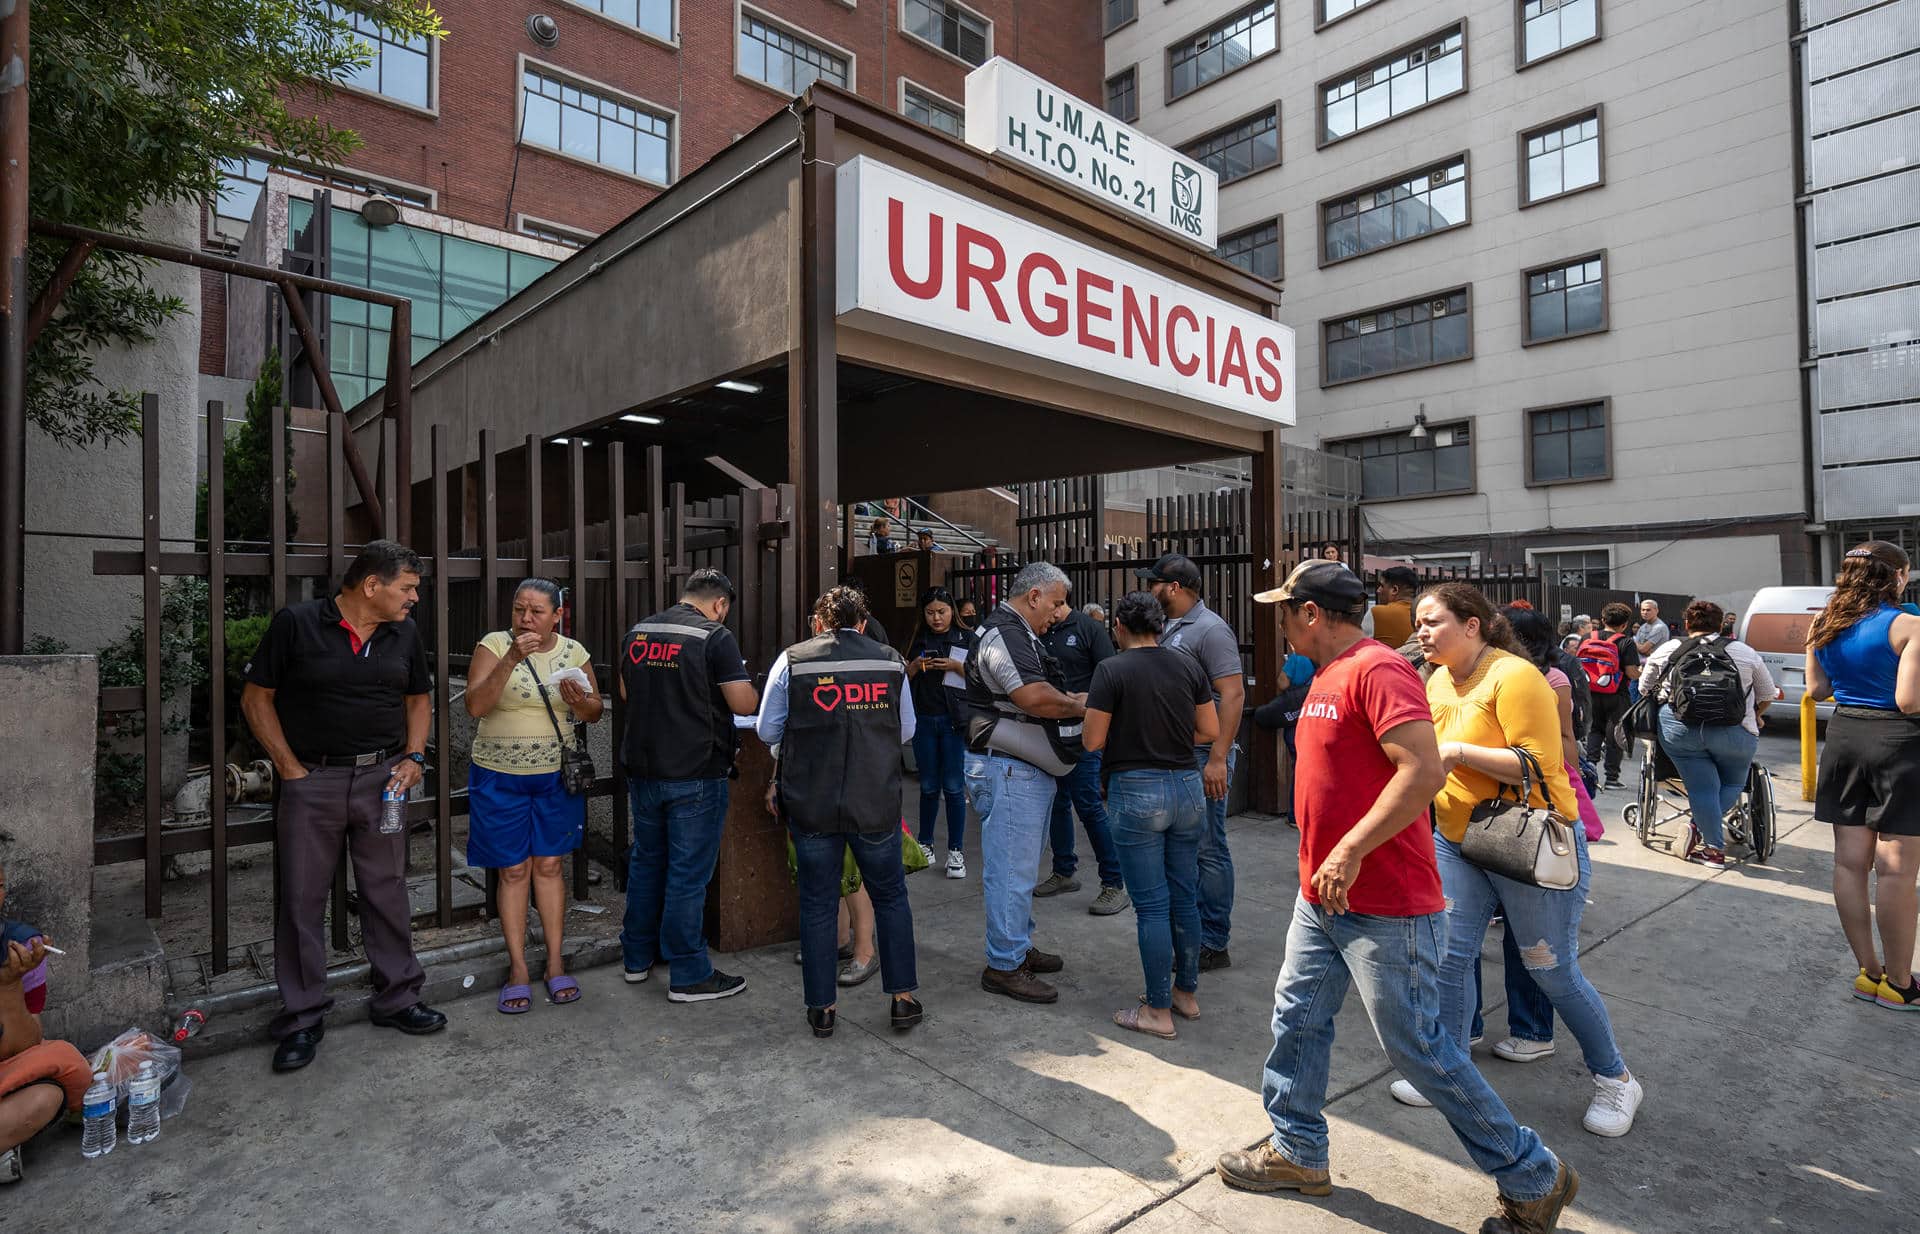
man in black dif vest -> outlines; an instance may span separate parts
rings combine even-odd
[[[836,1015],[837,919],[845,852],[851,851],[872,904],[884,988],[891,997],[891,1026],[897,1031],[909,1030],[921,1020],[911,916],[902,864],[900,748],[913,739],[914,709],[903,702],[907,684],[902,656],[865,633],[867,615],[862,592],[842,585],[831,589],[816,602],[811,621],[815,636],[784,651],[771,669],[756,729],[762,741],[779,751],[778,771],[768,796],[769,808],[788,825],[794,848],[799,895],[803,981],[808,1021],[816,1038],[831,1036]]]
[[[621,758],[629,778],[633,835],[622,942],[626,982],[645,982],[657,959],[668,963],[671,1002],[708,1002],[742,992],[746,979],[714,970],[703,933],[706,892],[714,873],[726,813],[736,740],[733,716],[754,714],[759,701],[734,637],[725,624],[735,592],[726,575],[705,568],[691,574],[680,602],[634,626],[622,646],[619,690],[628,703]]]

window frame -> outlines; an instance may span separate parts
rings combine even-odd
[[[1357,260],[1407,244],[1456,231],[1468,226],[1472,223],[1471,189],[1473,177],[1469,150],[1463,149],[1419,166],[1320,200],[1315,206],[1318,267],[1322,269]],[[1445,228],[1399,239],[1366,251],[1336,258],[1326,257],[1326,227],[1325,210],[1327,206],[1399,184],[1421,173],[1438,167],[1449,166],[1457,161],[1463,164],[1466,190],[1466,215],[1461,222]]]
[[[600,238],[577,227],[560,223],[523,212],[516,212],[514,233],[524,238],[551,244],[555,242],[530,233],[527,228],[532,227],[571,238],[575,243],[561,246],[579,252]]]
[[[1280,32],[1281,0],[1251,0],[1233,11],[1211,19],[1203,26],[1168,44],[1163,53],[1163,80],[1165,91],[1164,106],[1191,98],[1203,90],[1279,53],[1281,46]],[[1173,93],[1174,69],[1173,55],[1176,50],[1189,47],[1202,34],[1211,34],[1221,27],[1234,23],[1251,12],[1270,5],[1273,9],[1274,45],[1269,51],[1257,55],[1209,80],[1179,94]]]
[[[551,156],[631,182],[664,190],[678,181],[680,170],[681,117],[679,112],[626,91],[520,52],[516,64],[515,85],[514,146]],[[530,71],[563,82],[667,121],[670,135],[667,142],[668,180],[659,181],[559,149],[528,141],[525,132],[526,87],[525,76]]]
[[[1385,378],[1473,360],[1476,351],[1473,284],[1469,282],[1445,286],[1431,292],[1396,299],[1355,310],[1349,310],[1320,319],[1316,328],[1318,339],[1320,388],[1325,389]],[[1352,377],[1328,380],[1328,350],[1325,328],[1327,324],[1356,317],[1361,317],[1452,295],[1464,291],[1467,303],[1465,311],[1468,321],[1466,352],[1461,356]]]
[[[1544,575],[1546,568],[1538,563],[1539,557],[1578,553],[1599,553],[1605,555],[1607,562],[1608,585],[1605,590],[1615,590],[1613,577],[1617,569],[1615,562],[1615,544],[1590,543],[1531,547],[1525,550],[1525,560],[1528,567],[1537,569]],[[1549,587],[1557,587],[1563,584],[1549,583]]]
[[[1516,133],[1516,178],[1519,209],[1526,209],[1604,187],[1606,183],[1606,128],[1603,103],[1596,103],[1526,128]],[[1596,154],[1598,177],[1593,183],[1538,198],[1530,197],[1529,188],[1527,142],[1530,137],[1589,117],[1596,122]]]
[[[1114,82],[1124,77],[1131,76],[1133,80],[1133,116],[1122,116],[1110,111],[1108,113],[1125,123],[1137,125],[1139,117],[1139,64],[1137,62],[1124,69],[1105,78],[1103,82],[1103,107],[1111,102],[1111,87]]]
[[[1313,30],[1316,34],[1347,19],[1372,8],[1382,0],[1363,0],[1352,9],[1338,16],[1329,19],[1324,16],[1325,0],[1313,0],[1314,25]]]
[[[1523,486],[1528,489],[1557,487],[1566,485],[1605,482],[1613,479],[1614,439],[1611,395],[1598,398],[1585,398],[1523,408],[1521,414],[1523,442]],[[1532,427],[1535,414],[1597,406],[1601,408],[1602,420],[1604,469],[1599,475],[1572,476],[1551,480],[1537,480],[1534,475],[1534,435]]]
[[[1441,429],[1467,428],[1469,437],[1466,446],[1470,481],[1468,487],[1415,494],[1404,494],[1387,497],[1368,497],[1363,494],[1359,499],[1362,505],[1383,504],[1475,495],[1479,494],[1477,446],[1480,436],[1476,416],[1468,415],[1427,424],[1429,435]],[[1320,448],[1325,451],[1332,446],[1391,436],[1410,436],[1414,425],[1410,420],[1404,427],[1394,427],[1321,439]]]
[[[1102,38],[1108,37],[1120,30],[1135,23],[1139,20],[1139,0],[1134,0],[1132,16],[1110,27],[1105,25],[1106,17],[1105,4],[1106,0],[1102,0],[1103,7],[1101,13],[1103,29]]]
[[[996,41],[995,22],[985,14],[958,0],[923,0],[930,4],[947,4],[972,16],[986,26],[985,55],[979,65],[926,39],[908,28],[907,21],[908,0],[900,0],[896,5],[898,32],[921,47],[970,70],[979,67],[994,58]],[[851,59],[849,55],[849,79],[852,80]]]
[[[909,89],[955,113],[959,119],[960,134],[949,134],[933,125],[922,126],[953,140],[965,141],[965,105],[908,78],[904,73],[898,76],[897,105],[902,118],[918,124],[906,115],[906,99]]]
[[[636,25],[631,25],[594,7],[586,0],[557,0],[566,9],[576,11],[610,25],[619,30],[638,37],[657,46],[678,51],[681,47],[680,34],[683,0],[669,0],[671,7],[670,26],[673,33],[672,37],[663,38]]]
[[[1608,249],[1602,248],[1579,255],[1533,265],[1520,271],[1522,348],[1546,345],[1608,332],[1610,328],[1610,290],[1611,272]],[[1534,338],[1531,327],[1531,292],[1528,281],[1536,274],[1598,259],[1602,263],[1600,324],[1594,328],[1560,334],[1545,338]]]
[[[1274,119],[1276,158],[1273,163],[1251,170],[1244,174],[1230,179],[1222,177],[1219,182],[1220,187],[1242,182],[1254,176],[1281,166],[1284,162],[1282,103],[1276,100],[1272,105],[1258,108],[1224,124],[1216,126],[1175,145],[1176,152],[1194,162],[1203,162],[1199,157],[1188,152],[1190,147],[1240,127],[1271,113]]]
[[[1525,30],[1524,7],[1528,0],[1514,0],[1515,73],[1521,72],[1602,40],[1604,32],[1603,0],[1594,0],[1594,35],[1574,43],[1565,45],[1536,59],[1528,60],[1525,56]]]
[[[1314,86],[1316,151],[1381,129],[1394,122],[1432,107],[1466,95],[1471,91],[1469,19],[1463,17],[1457,21],[1446,23],[1421,37],[1407,41],[1382,54],[1376,54],[1317,81]],[[1403,112],[1390,115],[1384,121],[1326,140],[1326,86],[1357,76],[1362,71],[1383,63],[1390,62],[1413,50],[1451,33],[1457,27],[1461,41],[1461,84],[1459,89],[1437,99],[1431,98]]]
[[[1215,258],[1257,278],[1278,285],[1284,280],[1285,271],[1284,260],[1284,215],[1276,214],[1270,217],[1257,220],[1223,234],[1219,235],[1214,253]],[[1229,241],[1272,225],[1275,230],[1276,272],[1272,279],[1239,266],[1220,254],[1218,250]]]
[[[409,113],[434,119],[439,119],[440,53],[440,38],[428,36],[426,52],[427,62],[427,103],[422,105],[339,79],[329,79],[326,84],[331,88],[345,91],[356,97],[367,99],[403,110]],[[343,16],[350,18],[359,14],[342,9]],[[349,30],[353,38],[362,37],[357,30]]]
[[[847,64],[847,83],[845,87],[837,87],[856,93],[858,64],[856,53],[816,34],[799,25],[742,0],[735,0],[732,24],[730,30],[730,59],[733,76],[738,80],[790,102],[802,96],[805,90],[790,94],[771,84],[741,72],[739,53],[740,27],[743,16],[750,15],[770,28],[779,30],[792,37],[844,58]]]

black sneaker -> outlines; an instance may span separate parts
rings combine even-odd
[[[1231,967],[1232,963],[1229,951],[1223,948],[1218,950],[1202,947],[1199,952],[1198,965],[1200,971],[1204,972]]]
[[[739,976],[729,975],[716,970],[704,981],[696,984],[683,986],[670,986],[668,997],[673,1002],[688,1003],[721,999],[742,993],[746,986],[746,978]]]
[[[1626,787],[1622,780],[1616,775],[1611,775],[1604,782],[1603,789],[1608,790],[1618,790]]]

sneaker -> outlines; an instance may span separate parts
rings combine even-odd
[[[1643,1101],[1644,1091],[1640,1083],[1629,1074],[1623,1081],[1594,1075],[1595,1093],[1583,1119],[1583,1128],[1594,1134],[1611,1138],[1623,1136],[1631,1130],[1638,1109]]]
[[[1535,1062],[1552,1056],[1555,1052],[1554,1042],[1538,1042],[1510,1036],[1492,1046],[1492,1053],[1501,1058],[1518,1063]]]
[[[1564,1161],[1559,1163],[1559,1170],[1554,1187],[1545,1197],[1531,1201],[1521,1201],[1502,1195],[1498,1198],[1499,1212],[1485,1220],[1481,1227],[1481,1234],[1551,1234],[1557,1227],[1558,1218],[1577,1193],[1579,1181],[1577,1173]]]
[[[1252,1150],[1225,1153],[1217,1161],[1216,1174],[1227,1186],[1255,1192],[1294,1190],[1306,1195],[1324,1196],[1332,1193],[1328,1169],[1312,1169],[1295,1164],[1284,1156],[1267,1141]]]
[[[651,965],[640,970],[623,969],[623,980],[629,984],[637,984],[646,982],[650,977],[652,969]]]
[[[930,869],[935,863],[935,853],[928,844],[916,842],[919,848],[926,866]]]
[[[1390,1085],[1390,1095],[1401,1104],[1416,1108],[1431,1108],[1432,1104],[1406,1079],[1396,1079]]]
[[[948,853],[945,865],[945,876],[950,879],[964,879],[966,875],[966,868],[964,856],[960,849],[951,849]]]
[[[1018,1001],[1033,1003],[1052,1003],[1058,1000],[1058,992],[1053,986],[1035,976],[1031,968],[1024,962],[1015,970],[1000,970],[989,967],[982,970],[981,983],[983,990],[1004,995]]]
[[[1899,1011],[1920,1012],[1920,981],[1911,976],[1908,986],[1903,989],[1892,986],[1884,977],[1878,984],[1875,999],[1880,1006]]]
[[[1130,900],[1126,892],[1121,887],[1103,887],[1089,907],[1089,914],[1102,916],[1118,914],[1130,905]]]
[[[1868,1002],[1875,1002],[1877,998],[1877,992],[1883,978],[1877,978],[1869,977],[1866,970],[1861,968],[1853,984],[1853,997]]]
[[[1728,867],[1726,857],[1723,849],[1702,844],[1695,848],[1686,860],[1717,871],[1724,870]]]
[[[1204,972],[1231,967],[1232,962],[1229,951],[1223,948],[1218,950],[1202,947],[1199,952],[1198,963],[1199,970]]]
[[[716,1000],[742,993],[746,986],[746,979],[740,976],[730,975],[715,970],[709,978],[697,984],[684,986],[670,986],[668,997],[672,1002],[687,1003]]]
[[[1080,883],[1071,876],[1060,874],[1056,872],[1037,885],[1032,893],[1035,898],[1045,898],[1080,889]]]
[[[1603,790],[1622,790],[1626,787],[1622,780],[1616,775],[1609,775],[1603,783]]]

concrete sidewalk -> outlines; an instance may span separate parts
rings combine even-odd
[[[1203,1018],[1166,1043],[1115,1030],[1107,1018],[1142,988],[1131,916],[1089,917],[1094,878],[1080,892],[1035,904],[1042,944],[1068,957],[1058,1005],[1032,1008],[982,993],[978,860],[962,883],[925,873],[911,879],[926,1024],[905,1037],[890,1034],[878,980],[843,998],[839,1032],[822,1043],[807,1034],[791,946],[720,959],[750,979],[746,995],[714,1005],[672,1006],[659,982],[629,988],[610,967],[586,971],[582,1003],[503,1018],[486,998],[457,1002],[446,1034],[418,1040],[355,1023],[331,1031],[315,1066],[290,1078],[270,1075],[266,1049],[244,1049],[197,1064],[190,1108],[154,1143],[85,1162],[70,1131],[35,1146],[24,1185],[0,1193],[0,1231],[333,1230],[361,1228],[772,1231],[938,1229],[953,1231],[1476,1230],[1494,1195],[1437,1116],[1391,1102],[1384,1059],[1355,998],[1341,1015],[1330,1092],[1336,1194],[1322,1201],[1230,1193],[1211,1176],[1215,1156],[1266,1134],[1257,1088],[1295,878],[1295,833],[1280,823],[1242,817],[1232,829],[1239,885],[1231,968],[1202,979]],[[1710,874],[1639,846],[1617,820],[1625,794],[1606,794],[1584,966],[1606,998],[1628,1062],[1649,1093],[1633,1134],[1602,1140],[1579,1128],[1591,1087],[1565,1029],[1553,1059],[1522,1067],[1476,1052],[1497,1089],[1584,1177],[1562,1229],[1586,1232],[1912,1229],[1912,1177],[1920,1168],[1920,1024],[1848,998],[1852,967],[1830,903],[1828,837],[1797,800],[1782,800],[1784,838],[1772,865]],[[1768,739],[1783,799],[1797,798],[1789,741]],[[1487,987],[1498,992],[1499,944],[1492,940]],[[1491,1040],[1503,1034],[1504,1015],[1489,1010]]]

